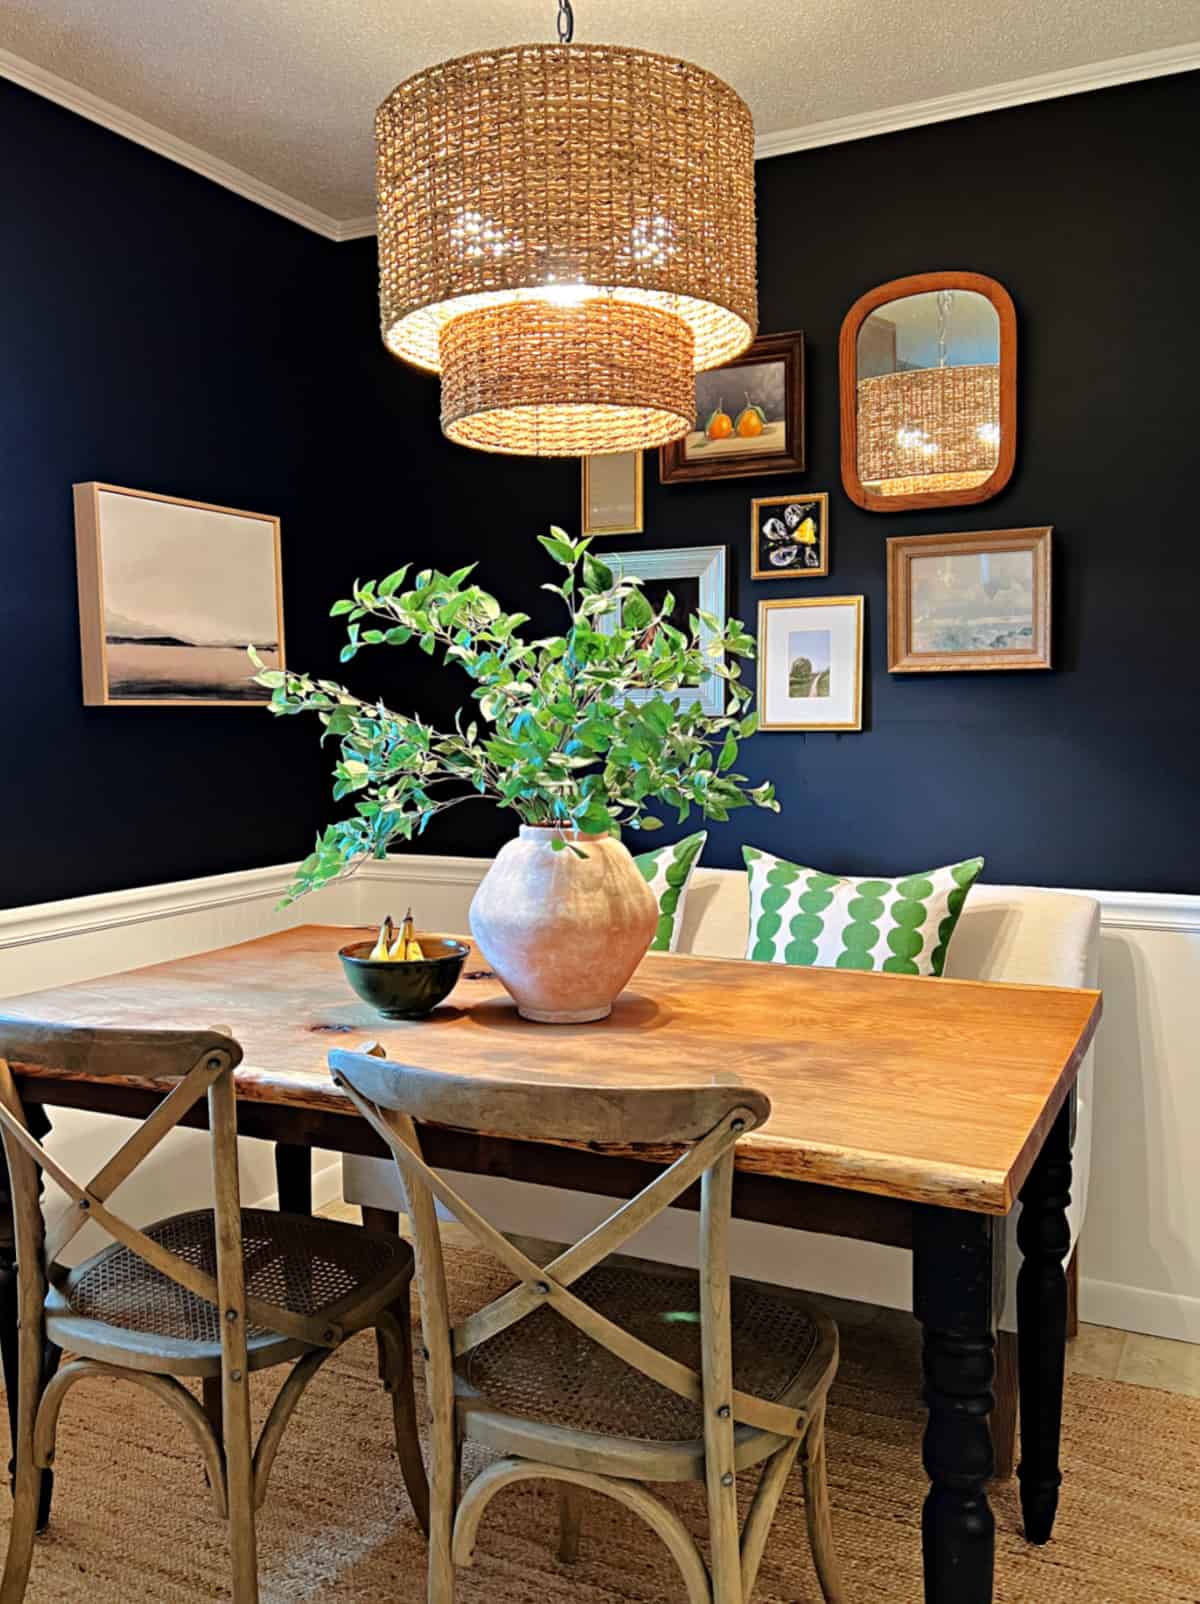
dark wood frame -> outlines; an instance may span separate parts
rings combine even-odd
[[[842,483],[849,498],[865,510],[891,513],[908,510],[974,504],[993,498],[1008,482],[1013,472],[1016,450],[1016,316],[1013,301],[1002,285],[986,275],[955,270],[912,275],[881,284],[857,299],[842,323],[839,346]],[[883,497],[865,487],[858,473],[857,340],[860,326],[873,311],[895,300],[943,289],[973,291],[989,300],[997,312],[1000,328],[1000,439],[997,466],[982,485],[953,491],[936,491]]]
[[[683,440],[674,441],[660,448],[660,482],[666,484],[803,472],[805,468],[805,344],[803,332],[793,332],[760,336],[741,354],[722,367],[733,368],[761,362],[784,360],[786,367],[786,425],[789,450],[782,453],[748,453],[702,463],[688,462],[685,458]]]
[[[754,498],[751,507],[751,551],[752,579],[759,580],[807,579],[829,576],[829,495],[825,492],[801,492],[788,495]],[[820,509],[820,538],[821,562],[817,568],[775,568],[765,566],[760,562],[762,509],[787,505],[799,502],[817,502]]]
[[[1051,668],[1051,549],[1052,525],[1003,531],[890,538],[887,543],[888,609],[888,672],[981,671],[1047,669]],[[911,563],[915,557],[999,552],[1031,550],[1034,564],[1033,643],[1030,649],[930,652],[913,650],[911,643]]]

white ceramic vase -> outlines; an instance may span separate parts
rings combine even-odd
[[[470,926],[481,954],[512,996],[524,1018],[545,1023],[574,1023],[604,1019],[650,945],[657,925],[657,906],[653,894],[625,846],[614,837],[583,835],[547,827],[521,825],[518,837],[505,845],[477,889],[470,908]],[[585,856],[551,846],[557,834],[564,834]]]

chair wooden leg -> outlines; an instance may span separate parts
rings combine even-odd
[[[579,1544],[582,1522],[582,1500],[577,1489],[565,1483],[560,1485],[559,1500],[559,1535],[558,1558],[561,1564],[570,1565],[577,1562],[579,1550]]]
[[[399,1234],[399,1212],[363,1205],[361,1209],[363,1227],[367,1229],[394,1236]]]
[[[1018,1340],[1016,1332],[1002,1331],[997,1332],[995,1374],[993,1386],[993,1409],[990,1417],[994,1460],[994,1479],[1009,1480],[1015,1473],[1019,1398],[1018,1359]]]
[[[1078,1243],[1066,1264],[1067,1296],[1067,1313],[1066,1336],[1068,1341],[1073,1340],[1079,1336],[1079,1320],[1078,1305],[1079,1283]]]
[[[410,1304],[409,1293],[407,1289],[387,1310],[377,1327],[381,1376],[392,1400],[396,1446],[402,1475],[417,1521],[427,1537],[430,1531],[430,1491],[421,1451],[414,1388]]]
[[[18,1286],[19,1322],[17,1361],[17,1403],[15,1414],[13,1504],[7,1553],[0,1588],[0,1604],[22,1604],[31,1568],[34,1541],[38,1526],[44,1473],[38,1466],[35,1453],[35,1423],[45,1380],[44,1327],[42,1313],[45,1284],[36,1261],[28,1270],[22,1267]],[[35,1258],[31,1244],[20,1249]],[[47,1463],[54,1457],[52,1444]]]
[[[8,1548],[0,1591],[0,1604],[20,1604],[24,1598],[30,1571],[37,1526],[42,1477],[43,1473],[34,1465],[31,1450],[23,1454],[18,1445],[13,1504]]]
[[[846,1597],[834,1546],[826,1472],[825,1439],[825,1411],[823,1405],[805,1436],[800,1451],[807,1526],[812,1555],[825,1604],[843,1604]]]
[[[742,1587],[744,1604],[748,1604],[752,1596],[772,1523],[789,1475],[793,1467],[801,1445],[799,1439],[794,1439],[775,1452],[765,1465],[742,1531],[741,1544]]]

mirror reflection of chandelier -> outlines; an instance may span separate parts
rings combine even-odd
[[[749,109],[726,83],[688,62],[623,47],[573,45],[570,0],[560,0],[559,44],[510,46],[449,61],[408,78],[381,104],[376,120],[381,319],[384,344],[399,357],[442,375],[442,427],[449,438],[483,450],[542,456],[584,455],[654,447],[686,434],[695,421],[694,372],[721,365],[744,350],[756,333],[753,129]]]
[[[895,495],[974,488],[987,480],[999,462],[999,363],[947,364],[948,330],[953,311],[954,292],[945,288],[937,293],[937,366],[911,368],[857,380],[859,477],[880,494]]]

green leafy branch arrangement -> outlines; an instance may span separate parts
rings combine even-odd
[[[657,613],[634,578],[618,577],[579,540],[556,528],[538,540],[565,571],[562,581],[542,587],[560,596],[570,616],[566,633],[528,640],[520,633],[530,615],[504,612],[495,597],[468,581],[474,565],[446,574],[424,569],[406,589],[411,564],[355,589],[330,609],[349,623],[343,663],[368,646],[417,644],[425,654],[461,668],[474,683],[472,714],[456,713],[453,731],[439,731],[421,719],[359,698],[337,682],[257,665],[256,683],[271,689],[271,711],[279,716],[315,712],[328,736],[340,742],[333,798],[356,797],[353,814],[328,826],[299,870],[287,902],[342,875],[369,858],[384,858],[391,843],[421,835],[435,815],[482,797],[514,811],[523,822],[594,834],[661,827],[647,805],[668,804],[684,822],[693,809],[718,822],[748,803],[779,811],[770,782],[751,788],[735,770],[740,742],[757,728],[737,659],[753,658],[756,644],[736,619],[724,628],[708,613],[690,616],[686,632],[670,622],[676,604],[669,594]],[[712,673],[727,683],[727,713],[715,716],[677,694]],[[607,613],[609,633],[597,627]]]

